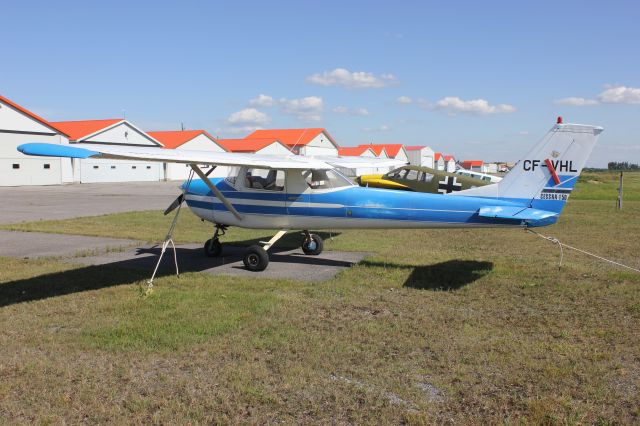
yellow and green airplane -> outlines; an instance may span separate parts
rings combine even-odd
[[[393,170],[385,174],[369,175],[363,175],[355,179],[360,186],[390,189],[395,189],[428,193],[440,193],[444,194],[476,187],[484,186],[490,183],[479,179],[468,177],[424,167],[414,166],[404,166]]]

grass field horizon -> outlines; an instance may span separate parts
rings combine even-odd
[[[323,283],[205,275],[198,273],[160,277],[150,298],[140,297],[140,286],[149,272],[98,266],[73,265],[54,259],[3,259],[0,277],[0,421],[4,423],[405,423],[414,424],[457,423],[632,424],[640,420],[640,275],[567,250],[562,268],[558,268],[559,252],[557,246],[520,230],[459,230],[339,231],[325,243],[325,249],[366,251],[372,254],[362,262]],[[617,173],[584,173],[557,225],[538,230],[570,244],[640,268],[640,173],[625,173],[625,199],[622,211],[615,210]],[[171,219],[153,211],[5,225],[2,229],[108,236],[161,242]],[[202,243],[212,229],[184,211],[176,231],[176,241]],[[264,239],[270,232],[230,229],[224,242]],[[283,243],[295,246],[300,240],[295,234]]]

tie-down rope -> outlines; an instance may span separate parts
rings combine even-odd
[[[182,202],[178,205],[176,213],[173,219],[161,248],[161,252],[151,277],[147,282],[147,288],[144,295],[149,295],[153,290],[153,282],[165,252],[169,245],[171,244],[174,256],[174,262],[176,270],[176,274],[179,278],[179,272],[176,248],[172,237],[174,232],[184,199],[186,193],[193,179],[194,171],[191,169],[186,185],[183,185],[182,198],[183,196]]]
[[[625,268],[629,269],[638,273],[640,273],[640,269],[632,267],[610,259],[608,259],[590,252],[577,248],[561,242],[559,239],[541,234],[529,228],[523,228],[528,232],[538,236],[555,244],[558,244],[561,253],[560,255],[559,268],[562,264],[564,252],[563,251],[563,247],[577,251],[600,260]]]

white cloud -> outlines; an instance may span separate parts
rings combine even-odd
[[[411,98],[407,96],[401,96],[396,99],[396,101],[397,103],[402,104],[410,104],[413,102],[412,98]]]
[[[312,75],[307,78],[307,82],[317,85],[326,86],[343,86],[347,88],[382,88],[397,83],[397,78],[392,74],[382,74],[377,76],[369,72],[352,72],[343,68],[337,68],[331,71],[326,71]]]
[[[276,102],[273,97],[267,95],[261,94],[259,96],[255,98],[250,100],[249,103],[250,106],[261,107],[269,107],[273,106],[277,103]]]
[[[505,113],[512,113],[517,110],[514,106],[507,104],[490,105],[485,99],[463,100],[458,97],[446,97],[436,102],[434,108],[436,109],[445,111],[452,115],[460,113],[483,115]]]
[[[623,86],[613,86],[608,88],[598,95],[599,100],[604,103],[631,104],[640,104],[640,88],[635,88]]]
[[[598,105],[598,101],[593,99],[589,99],[578,97],[568,97],[564,98],[553,101],[556,105],[577,106],[589,106]]]
[[[229,124],[242,126],[243,125],[251,125],[256,126],[269,124],[271,120],[268,115],[254,108],[247,108],[233,113],[228,117],[227,121]]]
[[[370,112],[365,108],[356,108],[350,109],[344,106],[338,106],[334,108],[331,110],[335,113],[340,114],[347,114],[355,116],[366,116],[370,115]]]
[[[306,97],[297,99],[290,99],[282,98],[278,101],[281,106],[282,110],[285,114],[293,115],[297,120],[304,122],[317,122],[322,121],[322,114],[324,110],[324,102],[322,98],[315,96]]]

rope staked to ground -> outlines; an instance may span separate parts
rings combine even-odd
[[[180,204],[179,204],[162,246],[161,252],[151,277],[147,282],[147,287],[144,293],[146,297],[153,291],[153,282],[165,252],[169,245],[171,244],[174,256],[174,262],[176,270],[176,274],[179,278],[179,272],[176,248],[172,237],[174,232],[184,199]],[[184,196],[193,179],[194,171],[191,170],[188,177],[187,183],[183,186],[182,195]]]
[[[566,248],[577,251],[584,254],[609,263],[631,270],[635,272],[640,273],[640,269],[632,267],[610,259],[608,259],[590,252],[577,248],[561,242],[559,239],[541,234],[529,228],[525,228],[524,227],[525,231],[538,236],[553,243],[558,245],[560,249],[560,256],[559,267],[563,266],[562,265],[564,253],[562,248]]]

